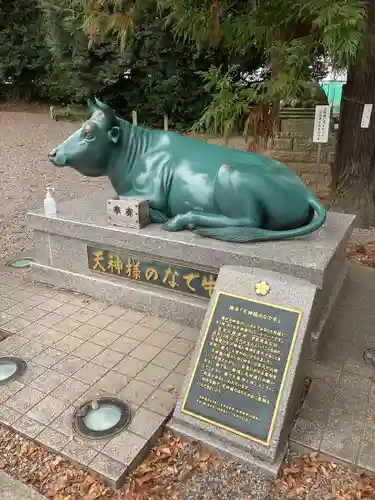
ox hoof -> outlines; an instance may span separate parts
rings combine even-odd
[[[179,215],[173,218],[164,224],[164,228],[169,231],[178,231],[183,230],[186,226],[187,228],[187,224],[183,216]]]

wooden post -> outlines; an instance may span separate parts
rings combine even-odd
[[[164,115],[164,131],[168,131],[168,115],[166,112]]]
[[[133,112],[132,110],[132,115],[133,125],[137,126],[138,122],[137,121],[137,112],[135,109]]]

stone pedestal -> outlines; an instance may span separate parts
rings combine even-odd
[[[117,228],[109,225],[105,202],[114,195],[110,190],[103,190],[89,196],[61,204],[56,218],[46,217],[41,209],[28,213],[28,222],[34,233],[36,248],[36,262],[32,264],[31,272],[33,279],[90,295],[99,299],[155,314],[196,327],[202,324],[215,279],[223,265],[254,267],[275,271],[308,281],[318,288],[311,313],[313,348],[316,343],[329,312],[340,290],[347,271],[344,256],[345,247],[352,230],[354,216],[329,212],[326,224],[319,231],[302,238],[280,241],[245,244],[228,243],[198,236],[189,231],[175,233],[167,232],[158,224],[152,224],[143,229]],[[96,257],[89,263],[90,255]]]

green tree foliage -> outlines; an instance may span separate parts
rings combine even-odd
[[[2,93],[13,99],[30,99],[39,97],[46,92],[45,79],[49,69],[50,56],[44,42],[45,33],[38,2],[34,0],[0,0],[0,88]]]

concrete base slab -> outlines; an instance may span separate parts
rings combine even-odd
[[[196,270],[202,280],[205,273],[218,274],[223,265],[254,267],[276,271],[308,281],[318,288],[312,314],[312,342],[316,343],[335,296],[340,289],[345,271],[344,249],[353,227],[354,216],[329,212],[326,224],[318,231],[306,237],[281,241],[245,244],[234,244],[197,236],[188,230],[176,233],[166,232],[159,224],[152,224],[141,230],[118,228],[108,225],[106,210],[106,200],[114,194],[110,190],[61,204],[57,218],[45,217],[42,211],[35,211],[28,214],[28,222],[34,233],[36,248],[36,262],[32,266],[32,275],[36,279],[55,286],[61,286],[121,305],[152,313],[156,312],[170,319],[195,327],[200,327],[209,301],[192,293],[188,295],[179,292],[179,285],[169,289],[153,286],[150,279],[140,282],[134,279],[114,276],[105,272],[101,273],[90,270],[88,264],[87,247],[91,246],[105,251],[131,253],[135,258],[166,262],[170,266],[181,265]]]
[[[254,472],[263,474],[269,477],[276,478],[280,470],[286,450],[284,450],[284,453],[279,454],[273,462],[265,462],[255,456],[251,455],[244,450],[242,454],[237,446],[231,446],[228,442],[222,443],[216,438],[213,439],[205,433],[204,434],[195,427],[195,428],[185,425],[172,419],[168,424],[168,428],[176,434],[192,440],[204,442],[205,446],[212,451],[227,455],[230,460],[234,458],[239,461],[243,462],[250,466]]]
[[[1,500],[45,500],[45,497],[40,495],[35,491],[32,488],[28,487],[1,471],[0,472],[0,488]]]

